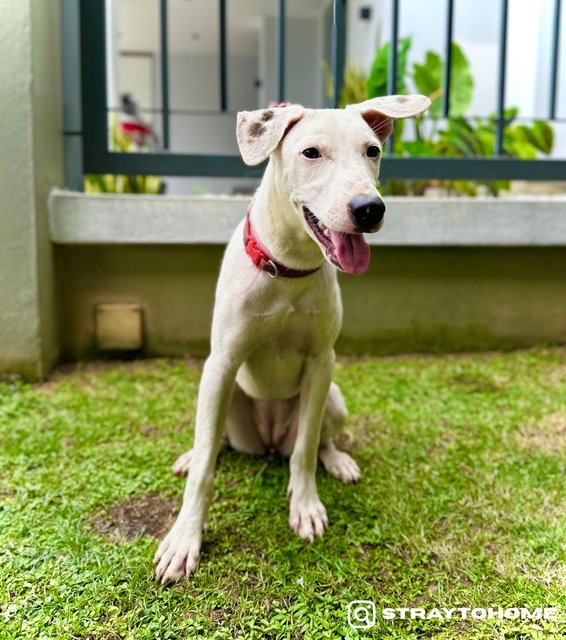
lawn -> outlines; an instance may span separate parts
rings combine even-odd
[[[320,469],[317,483],[331,523],[325,537],[308,546],[287,528],[287,462],[278,457],[254,458],[231,452],[222,453],[217,470],[215,494],[199,569],[191,580],[164,588],[153,579],[152,555],[179,505],[184,482],[169,471],[176,456],[191,445],[200,361],[155,361],[99,364],[61,370],[47,384],[0,383],[0,639],[115,639],[210,638],[275,639],[364,638],[395,639],[438,638],[557,639],[566,637],[566,350],[540,349],[514,353],[463,356],[339,359],[335,377],[343,389],[350,413],[349,427],[340,444],[354,454],[364,474],[359,485],[344,486]],[[562,607],[558,620],[383,619],[381,608],[496,607]],[[348,627],[347,605],[352,600],[373,600],[378,610],[374,628],[361,631]]]

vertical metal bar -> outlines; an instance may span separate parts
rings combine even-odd
[[[500,48],[499,59],[498,90],[497,113],[497,125],[495,154],[499,156],[503,154],[503,143],[505,123],[504,124],[505,101],[506,65],[507,45],[508,7],[508,0],[501,0]]]
[[[559,56],[560,38],[561,0],[555,0],[554,6],[553,25],[552,52],[552,60],[549,105],[549,119],[553,120],[556,118],[557,108],[557,97]]]
[[[168,0],[161,0],[160,5],[160,32],[161,64],[161,97],[162,119],[162,145],[164,149],[169,149],[170,145],[170,125],[169,120],[170,116],[169,99],[169,65],[168,42]]]
[[[77,191],[82,191],[84,187],[83,165],[82,124],[80,89],[81,85],[80,66],[80,39],[79,35],[80,11],[78,0],[61,0],[61,60],[63,95],[63,130],[65,187]]]
[[[453,21],[454,0],[447,0],[447,13],[446,30],[445,53],[444,81],[443,104],[443,115],[445,118],[449,118],[450,104],[451,74],[452,56]]]
[[[105,0],[80,0],[80,30],[82,117],[83,145],[83,159],[85,172],[89,172],[91,166],[98,166],[104,162],[104,158],[108,153],[108,129],[107,106],[105,27]]]
[[[278,102],[285,102],[286,56],[286,0],[279,0],[278,29]]]
[[[388,74],[387,83],[387,94],[394,95],[397,91],[397,77],[398,55],[398,43],[399,21],[399,0],[392,0],[391,30],[390,43],[390,53]],[[394,143],[394,136],[392,132],[387,142],[387,150],[392,154]]]
[[[226,112],[228,108],[227,75],[227,21],[226,0],[219,0],[220,34],[220,109],[222,112]]]
[[[344,80],[345,46],[345,0],[334,0],[333,5],[333,18],[332,29],[331,52],[331,71],[333,79],[333,103],[334,109],[338,107],[340,96]]]
[[[390,37],[390,54],[387,84],[387,91],[389,95],[394,95],[397,90],[397,77],[398,55],[398,42],[399,20],[399,0],[392,0],[391,32]]]

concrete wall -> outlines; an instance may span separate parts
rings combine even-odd
[[[451,351],[517,348],[545,342],[566,343],[566,248],[456,247],[373,247],[370,271],[362,277],[340,275],[344,306],[344,324],[337,351],[345,353],[399,353],[415,351]],[[94,356],[94,308],[97,303],[118,302],[140,302],[144,312],[145,354],[150,355],[206,355],[215,284],[223,250],[222,246],[56,246],[57,277],[60,284],[58,305],[61,313],[61,341],[63,357],[69,359]]]
[[[0,375],[4,372],[21,373],[31,378],[41,378],[57,358],[57,349],[51,250],[47,220],[47,198],[50,187],[62,183],[61,99],[59,47],[59,3],[40,0],[4,0],[0,4],[0,118],[2,124],[0,136],[0,265]]]
[[[389,198],[386,223],[382,232],[368,237],[372,246],[371,268],[363,277],[340,275],[345,313],[338,351],[353,353],[400,353],[412,351],[456,351],[523,347],[540,343],[566,343],[566,197],[518,199],[466,198],[451,199]],[[87,196],[57,191],[51,196],[50,229],[55,248],[63,358],[95,357],[95,306],[102,303],[137,303],[143,308],[146,355],[204,355],[207,351],[215,283],[225,243],[244,214],[248,198],[128,196]]]

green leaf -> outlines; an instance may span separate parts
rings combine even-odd
[[[368,98],[379,97],[387,94],[387,83],[389,71],[390,50],[391,46],[389,42],[383,45],[377,52],[373,62],[371,71],[367,81],[367,90]],[[396,91],[401,94],[407,92],[406,80],[407,72],[407,61],[408,53],[411,47],[411,37],[406,37],[399,40],[397,62],[397,82]]]
[[[441,150],[445,152],[451,150],[453,155],[474,156],[480,156],[484,155],[484,143],[471,124],[462,118],[449,121],[446,129],[439,131],[438,136]]]
[[[475,155],[473,146],[457,132],[452,129],[447,129],[447,130],[439,132],[439,139],[437,148],[440,154],[444,155],[463,156],[467,157]]]
[[[552,150],[553,142],[553,130],[546,122],[538,121],[530,127],[526,125],[518,125],[506,128],[504,135],[504,151],[510,155],[523,159],[536,159],[538,156],[538,152],[548,153]]]
[[[469,63],[463,51],[455,42],[451,44],[451,65],[450,116],[463,116],[470,107],[473,97],[474,83]],[[429,110],[429,114],[434,117],[442,116],[442,100],[444,76],[444,63],[438,53],[427,51],[424,64],[414,63],[413,68],[413,80],[419,92],[425,94],[433,101]]]
[[[442,185],[450,191],[456,191],[458,194],[466,196],[477,196],[477,183],[472,181],[458,180],[452,181],[445,181]]]
[[[471,105],[473,97],[474,83],[470,65],[462,49],[457,44],[453,42],[451,47],[452,61],[451,67],[450,116],[463,116],[467,111]]]
[[[517,137],[506,136],[504,143],[504,151],[510,156],[525,160],[533,160],[537,158],[537,153],[536,148],[526,141],[522,140]]]
[[[539,150],[546,154],[551,153],[554,145],[554,132],[552,126],[545,121],[535,121],[532,126],[532,132],[536,140],[536,145]]]
[[[407,152],[410,155],[419,157],[436,155],[432,146],[428,141],[422,140],[417,140],[413,141],[403,141],[403,150]]]
[[[440,91],[442,80],[442,69],[443,65],[440,57],[436,52],[428,51],[423,64],[414,63],[413,68],[413,79],[417,89],[421,93],[431,98],[434,101],[429,109],[430,116],[439,116],[441,113]]]
[[[344,76],[343,86],[340,93],[339,108],[343,108],[350,104],[356,104],[364,101],[368,98],[367,91],[367,82],[364,74],[355,67],[351,65],[346,70]]]

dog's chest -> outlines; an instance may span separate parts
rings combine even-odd
[[[333,348],[341,323],[341,303],[337,286],[325,287],[320,286],[297,291],[298,287],[288,295],[290,287],[270,288],[269,294],[250,301],[248,308],[249,318],[247,343],[250,349],[237,377],[239,383],[247,394],[256,398],[288,398],[298,393],[306,359]]]
[[[256,320],[254,329],[260,333],[265,332],[269,342],[284,350],[289,349],[293,350],[308,351],[308,347],[316,345],[322,341],[323,346],[332,344],[340,327],[342,312],[339,290],[336,286],[326,287],[321,286],[289,291],[271,290],[268,295],[259,296],[251,301],[248,311]]]

